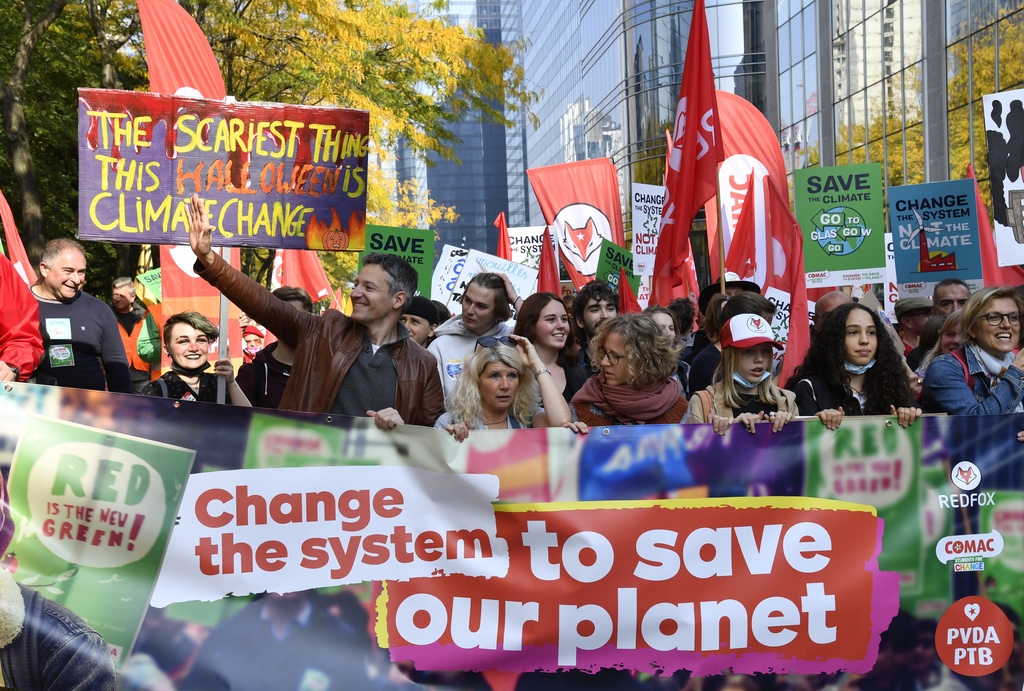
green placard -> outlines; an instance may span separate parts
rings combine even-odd
[[[29,420],[16,448],[9,486],[12,513],[17,528],[8,555],[17,559],[16,580],[77,613],[109,643],[117,666],[124,662],[145,616],[194,456],[195,451],[49,418],[34,417]]]
[[[885,226],[881,164],[872,163],[849,166],[801,169],[794,171],[796,212],[804,237],[804,261],[806,281],[809,288],[885,282],[886,278],[885,265]]]
[[[631,252],[606,239],[601,240],[600,255],[596,271],[595,279],[602,280],[612,286],[617,288],[620,276],[620,268],[625,268],[635,295],[639,290],[641,277],[633,274],[633,260]]]
[[[162,290],[161,269],[157,268],[137,275],[135,280],[143,287],[150,297],[155,298],[156,303],[162,301]]]
[[[397,255],[407,260],[419,272],[418,293],[427,297],[431,296],[431,285],[434,251],[434,231],[426,229],[389,227],[367,224],[366,229],[366,250],[360,253],[359,260],[360,269],[365,254],[369,252],[380,252]]]

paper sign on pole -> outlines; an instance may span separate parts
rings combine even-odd
[[[512,260],[525,266],[535,269],[539,269],[540,258],[544,231],[547,226],[531,226],[527,227],[508,228],[512,252]],[[554,239],[553,231],[551,237],[552,248],[557,252],[557,244]]]
[[[664,186],[635,183],[632,186],[632,227],[634,271],[636,275],[645,276],[653,274],[655,256],[664,196]]]
[[[464,265],[447,303],[450,306],[458,303],[471,279],[477,274],[489,272],[506,274],[512,283],[518,295],[530,297],[536,290],[538,271],[509,260],[503,259],[494,255],[487,254],[474,249],[469,251]]]
[[[434,300],[447,303],[463,269],[470,250],[445,244],[442,248],[437,262],[434,267],[432,276],[430,298]]]

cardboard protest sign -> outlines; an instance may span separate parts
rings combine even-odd
[[[627,250],[606,239],[602,239],[601,244],[595,279],[603,281],[617,289],[621,269],[625,268],[630,279],[630,283],[635,294],[639,291],[641,277],[633,273],[633,257]]]
[[[533,269],[539,269],[540,260],[544,231],[547,226],[530,226],[526,227],[508,228],[513,261]],[[553,232],[551,242],[553,248],[557,253],[557,244],[554,239]]]
[[[430,296],[433,264],[434,240],[434,232],[428,229],[387,227],[370,224],[366,227],[367,241],[366,250],[360,253],[359,266],[362,267],[363,257],[369,252],[381,252],[398,256],[409,262],[418,271],[418,294],[425,296]]]
[[[473,276],[484,272],[504,273],[508,276],[518,295],[531,296],[536,290],[538,271],[509,260],[475,250],[470,250],[465,259],[465,263],[460,273],[447,303],[450,306],[457,304]]]
[[[465,267],[470,250],[445,244],[442,248],[432,273],[431,290],[430,296],[432,300],[437,300],[446,304],[458,282],[459,277]]]
[[[1024,101],[1024,89],[1018,89],[983,96],[983,114],[989,166],[992,206],[992,219],[999,266],[1010,266],[1024,264],[1024,177],[1019,173],[1022,166],[1019,143],[1024,135],[1024,122],[1019,116],[1021,106]]]
[[[79,138],[79,237],[88,241],[165,244],[187,244],[187,201],[194,192],[204,199],[214,226],[214,244],[288,249],[361,250],[365,243],[366,176],[369,142],[368,112],[326,107],[225,102],[159,94],[80,88],[78,106]]]
[[[796,214],[804,236],[804,267],[807,287],[821,287],[884,282],[885,262],[883,191],[880,164],[863,164],[851,166],[801,169],[794,171]]]
[[[978,221],[973,179],[888,187],[889,218],[894,242],[895,265],[899,296],[931,296],[937,283],[948,278],[964,280],[974,292],[983,286],[981,257],[978,235]]]
[[[15,537],[10,549],[17,557],[16,579],[81,615],[110,644],[116,664],[123,664],[144,618],[195,453],[190,450],[48,418],[30,417],[17,446],[9,483],[12,511],[17,516]]]
[[[654,265],[664,198],[664,186],[633,183],[631,196],[632,208],[632,241],[634,272],[639,276],[653,275]]]

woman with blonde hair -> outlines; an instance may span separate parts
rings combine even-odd
[[[678,343],[664,334],[659,325],[646,314],[622,314],[604,322],[590,343],[590,361],[600,366],[600,372],[586,382],[571,402],[578,421],[571,426],[577,431],[585,432],[588,426],[602,426],[628,424],[673,424],[681,422],[687,410],[687,403],[680,382],[672,376],[676,370],[679,348]]]
[[[755,422],[768,420],[773,423],[773,431],[777,432],[795,416],[799,414],[794,393],[777,387],[772,380],[773,348],[781,349],[782,345],[774,340],[769,321],[758,314],[741,314],[733,317],[723,326],[718,340],[722,349],[722,360],[713,385],[694,393],[690,401],[690,423],[711,422],[717,434],[724,435],[732,424],[741,424],[753,433]]]
[[[510,335],[506,337],[483,336],[477,340],[476,349],[468,357],[448,404],[446,412],[439,417],[434,426],[447,431],[459,441],[464,441],[472,430],[520,429],[530,427],[562,426],[571,421],[571,414],[558,386],[530,341],[522,336]]]

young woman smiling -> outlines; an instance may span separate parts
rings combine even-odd
[[[569,317],[561,298],[552,293],[543,292],[532,295],[521,303],[514,334],[532,341],[543,367],[550,371],[553,380],[567,404],[588,378],[588,373],[579,366]]]

